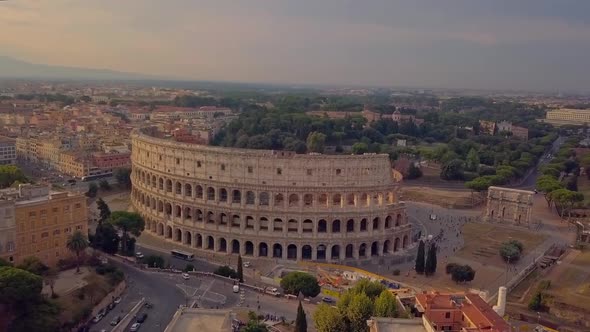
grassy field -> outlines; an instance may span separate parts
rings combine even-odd
[[[461,250],[457,252],[457,256],[461,258],[485,263],[482,265],[489,265],[502,268],[506,265],[499,254],[499,250],[502,243],[509,240],[515,239],[519,241],[523,244],[524,248],[523,256],[542,243],[546,238],[546,236],[524,230],[519,230],[512,228],[508,229],[494,224],[486,224],[466,223],[463,229],[463,234],[465,245]]]
[[[401,192],[404,200],[424,202],[441,206],[448,208],[449,206],[452,208],[472,208],[472,202],[477,201],[478,196],[472,196],[471,191],[453,191],[439,190],[426,187],[403,187]]]

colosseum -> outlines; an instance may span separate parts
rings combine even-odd
[[[177,142],[164,138],[152,127],[132,132],[132,205],[145,218],[147,231],[197,251],[203,251],[287,260],[312,260],[332,262],[358,261],[376,256],[392,255],[405,249],[410,243],[411,226],[407,220],[404,204],[397,200],[397,187],[388,156],[380,154],[350,155],[297,154],[287,151],[236,149]]]

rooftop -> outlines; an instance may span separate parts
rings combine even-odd
[[[232,312],[227,310],[200,309],[190,308],[182,308],[177,310],[173,318],[164,331],[169,332],[200,331],[198,332],[227,332],[231,331]]]

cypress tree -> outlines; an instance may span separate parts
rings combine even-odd
[[[299,303],[297,310],[297,314],[295,322],[295,332],[307,332],[307,326],[306,315],[302,307],[302,304],[300,300]]]
[[[238,256],[237,269],[237,276],[238,278],[240,283],[242,283],[244,282],[243,275],[243,265],[241,255]]]
[[[429,247],[428,251],[425,265],[425,269],[424,271],[427,276],[429,276],[435,273],[436,269],[437,262],[436,253],[436,246],[433,242]]]
[[[418,274],[423,274],[425,270],[425,245],[423,240],[420,240],[416,258],[415,269]]]

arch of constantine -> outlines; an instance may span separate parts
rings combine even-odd
[[[517,225],[524,225],[529,226],[532,218],[532,212],[534,192],[530,191],[491,186],[488,190],[487,204],[484,217],[484,221],[509,223]]]
[[[405,249],[410,243],[411,226],[407,219],[404,204],[397,199],[397,187],[388,156],[379,154],[345,155],[297,154],[287,151],[236,149],[177,142],[159,137],[156,129],[146,128],[132,133],[132,205],[146,220],[146,231],[194,249],[226,254],[296,260],[313,260],[333,262],[364,259],[391,254]]]

